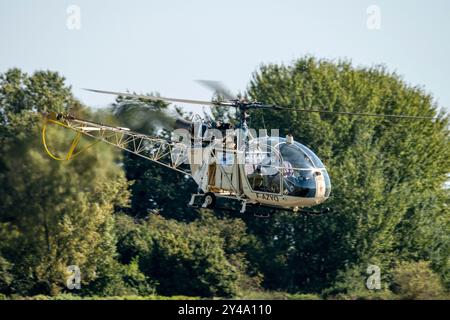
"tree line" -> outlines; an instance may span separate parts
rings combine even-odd
[[[313,149],[327,166],[332,180],[332,197],[324,204],[332,209],[332,213],[319,216],[281,212],[266,219],[236,213],[187,208],[187,203],[196,186],[189,177],[100,143],[72,161],[58,162],[48,158],[41,143],[42,112],[68,112],[79,117],[128,127],[146,134],[168,134],[160,130],[166,123],[168,105],[160,101],[146,104],[121,98],[108,108],[94,111],[76,99],[62,76],[53,71],[37,71],[30,75],[13,68],[0,75],[0,295],[11,296],[56,295],[69,292],[74,295],[87,296],[161,295],[165,296],[236,297],[249,292],[277,291],[315,294],[325,298],[437,298],[446,296],[450,287],[450,190],[444,187],[450,168],[449,118],[439,108],[432,96],[422,88],[409,85],[402,78],[383,67],[355,67],[348,61],[332,61],[303,57],[289,65],[270,64],[261,66],[252,76],[246,92],[247,97],[260,101],[304,108],[324,108],[328,110],[430,116],[437,116],[436,120],[411,121],[297,112],[295,108],[288,111],[254,111],[249,125],[253,128],[279,128],[282,135],[293,134],[295,139]],[[47,134],[54,150],[66,150],[73,136],[71,131],[52,129]],[[369,265],[379,266],[382,286],[378,291],[366,289],[367,269]],[[79,266],[81,273],[81,290],[68,290],[66,283],[69,264]],[[227,114],[226,110],[216,110],[216,114]]]

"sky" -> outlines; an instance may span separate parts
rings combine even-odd
[[[200,79],[220,80],[234,92],[244,92],[253,74],[262,63],[289,63],[305,55],[331,59],[348,58],[357,66],[386,65],[389,70],[397,72],[410,84],[420,86],[433,95],[440,106],[450,110],[450,0],[391,0],[385,1],[367,0],[323,0],[313,1],[287,0],[273,1],[261,0],[193,1],[85,0],[0,0],[0,73],[16,66],[29,73],[44,69],[54,70],[65,76],[77,97],[90,106],[102,107],[113,101],[115,97],[82,91],[82,87],[117,91],[158,92],[163,96],[209,100],[212,93],[193,80]]]

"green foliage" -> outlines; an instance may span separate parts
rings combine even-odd
[[[202,210],[200,219],[194,222],[195,224],[207,229],[210,233],[215,235],[223,240],[223,249],[227,259],[236,269],[237,282],[239,287],[239,291],[251,291],[260,290],[263,276],[255,267],[250,264],[249,259],[249,253],[254,247],[258,245],[256,237],[247,233],[247,227],[244,221],[240,219],[225,216],[219,217],[208,210]]]
[[[387,274],[386,276],[382,271],[380,280],[381,288],[379,289],[373,289],[369,290],[366,286],[366,283],[369,276],[367,273],[367,266],[362,265],[358,266],[354,265],[338,272],[333,285],[323,291],[322,296],[327,299],[363,300],[388,300],[397,299],[398,297],[391,292],[389,288],[390,281]]]
[[[253,112],[251,128],[263,128],[263,122],[267,128],[279,128],[281,134],[292,133],[296,140],[312,148],[327,165],[333,185],[332,196],[325,205],[331,207],[333,215],[316,219],[283,215],[268,222],[250,222],[249,230],[261,240],[261,252],[268,254],[255,259],[265,276],[265,286],[271,288],[287,288],[294,291],[307,289],[319,292],[331,285],[339,270],[344,270],[348,264],[366,265],[375,259],[383,270],[388,270],[396,259],[421,259],[432,260],[433,268],[448,277],[449,238],[450,220],[448,201],[449,190],[442,187],[450,170],[450,151],[448,117],[438,113],[433,98],[421,88],[408,86],[398,75],[389,73],[384,67],[355,68],[347,61],[334,62],[306,57],[298,60],[291,65],[264,65],[254,75],[249,87],[249,96],[265,103],[274,103],[295,108],[288,111],[267,113],[263,111]],[[299,112],[296,108],[338,111],[438,116],[437,120],[413,121]]]
[[[18,114],[26,110],[30,110],[39,112],[58,111],[66,111],[73,105],[75,101],[71,93],[70,88],[65,85],[65,79],[55,72],[47,71],[37,71],[31,77],[17,69],[11,69],[0,76],[0,93],[2,124],[5,124],[5,118],[13,114]]]
[[[419,299],[448,297],[450,285],[450,191],[442,187],[450,170],[449,118],[437,112],[438,107],[431,96],[421,88],[408,85],[398,75],[390,73],[384,67],[356,68],[348,61],[328,61],[306,57],[287,65],[264,65],[254,74],[246,95],[259,101],[295,107],[283,112],[253,111],[250,124],[251,128],[279,128],[281,134],[292,133],[296,140],[312,148],[327,165],[333,184],[332,196],[324,205],[331,207],[333,214],[318,216],[281,212],[267,219],[216,211],[193,210],[185,206],[196,187],[190,178],[130,154],[123,155],[102,144],[69,162],[55,162],[46,155],[41,145],[39,112],[68,112],[86,118],[127,127],[140,132],[168,137],[167,129],[173,128],[173,121],[164,102],[149,103],[120,97],[112,108],[93,113],[73,97],[63,78],[54,72],[41,71],[28,75],[15,68],[0,75],[0,276],[0,299],[157,299],[216,296],[255,299],[318,299],[320,294],[329,299]],[[437,120],[411,121],[300,112],[301,108],[321,108],[338,111],[438,116]],[[57,153],[68,149],[74,133],[49,128],[48,135],[51,150]],[[367,264],[377,264],[382,270],[382,290],[368,290],[365,286]],[[68,293],[65,287],[68,265],[79,265],[82,275],[82,290]],[[223,109],[218,109],[215,116],[232,116]]]
[[[139,267],[158,288],[158,293],[166,295],[171,294],[183,294],[194,291],[196,295],[209,296],[214,293],[227,296],[241,290],[251,290],[260,289],[261,275],[250,268],[247,258],[248,248],[252,246],[253,237],[246,234],[245,224],[239,219],[224,218],[220,219],[214,217],[209,211],[202,211],[200,219],[190,223],[177,222],[173,220],[167,220],[160,216],[151,215],[145,223],[141,220],[137,221],[130,217],[122,214],[116,215],[116,229],[118,240],[118,249],[120,261],[124,264],[138,263]],[[191,278],[195,274],[197,278]]]
[[[149,295],[155,293],[155,284],[151,282],[151,280],[140,271],[139,266],[139,261],[137,257],[131,261],[129,265],[124,266],[124,280],[130,287],[135,288],[140,295]]]
[[[67,111],[71,105],[78,105],[70,93],[70,89],[64,85],[64,79],[51,72],[37,72],[30,77],[14,69],[0,76],[0,107],[2,119],[0,141],[0,192],[2,199],[0,206],[0,236],[6,237],[0,247],[0,254],[11,263],[14,278],[10,286],[11,291],[22,294],[31,294],[35,293],[56,294],[64,288],[68,274],[67,267],[76,264],[82,271],[82,286],[102,276],[109,266],[113,264],[115,253],[115,240],[113,236],[113,220],[112,216],[115,206],[125,206],[127,197],[127,184],[123,172],[117,164],[118,155],[105,146],[100,146],[95,153],[89,153],[68,163],[57,162],[49,158],[42,148],[40,133],[40,116],[33,111]],[[62,147],[70,133],[53,130],[48,132],[48,139],[55,142],[54,148]]]
[[[131,208],[125,211],[129,214],[138,218],[144,218],[155,211],[165,217],[176,219],[180,221],[191,221],[198,217],[198,213],[194,210],[186,206],[190,199],[190,195],[196,192],[197,188],[194,181],[187,176],[144,159],[138,156],[131,154],[124,155],[124,165],[126,172],[127,179],[133,182],[131,189]]]
[[[106,297],[117,296],[135,296],[139,295],[144,296],[155,294],[155,283],[141,272],[139,269],[137,258],[128,264],[121,264],[115,260],[109,262],[104,268],[102,274],[88,284],[87,286],[83,287],[80,293],[83,296],[102,296]]]
[[[94,295],[90,296],[83,296],[71,294],[60,294],[52,296],[41,295],[29,296],[20,296],[14,295],[8,297],[0,294],[0,300],[52,300],[56,301],[61,300],[200,300],[200,297],[184,296],[170,296],[148,295],[131,295],[109,296],[98,296]]]
[[[162,295],[185,294],[204,296],[231,296],[237,292],[238,269],[228,261],[224,249],[224,240],[216,233],[198,223],[186,223],[168,220],[156,215],[151,215],[148,220],[132,227],[130,218],[122,217],[120,224],[125,230],[119,231],[119,240],[122,244],[119,248],[123,261],[139,261],[139,268],[148,277],[158,282],[157,291]]]
[[[8,292],[9,287],[13,280],[13,276],[11,273],[12,266],[11,263],[1,256],[0,257],[0,292]]]
[[[275,291],[244,291],[237,296],[237,299],[250,300],[321,300],[320,296],[316,294],[303,294],[299,293],[293,294],[285,292]]]
[[[448,299],[449,295],[444,289],[440,278],[430,267],[430,263],[425,261],[421,261],[417,262],[401,262],[392,270],[393,280],[393,291],[398,294],[401,298],[410,300],[413,299],[419,300],[436,299]]]

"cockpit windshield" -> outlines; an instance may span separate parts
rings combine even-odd
[[[324,165],[321,161],[309,148],[295,141],[289,143],[283,138],[274,137],[270,138],[264,138],[252,139],[249,144],[249,149],[246,155],[246,173],[252,190],[259,191],[277,193],[282,193],[288,195],[302,197],[328,197],[330,192],[331,186],[329,177]]]
[[[325,167],[321,161],[310,149],[303,145],[295,141],[291,143],[287,143],[285,138],[270,138],[270,143],[278,148],[284,161],[287,161],[293,164],[294,168],[323,168]]]

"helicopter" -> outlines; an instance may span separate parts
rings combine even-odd
[[[325,208],[318,211],[311,208],[325,202],[331,195],[331,182],[327,169],[320,159],[311,149],[297,141],[290,135],[283,137],[264,134],[257,135],[248,128],[248,119],[252,110],[265,110],[280,111],[292,109],[274,104],[266,104],[232,96],[216,82],[207,81],[203,83],[221,94],[222,99],[209,101],[173,98],[93,89],[84,89],[92,92],[148,101],[160,101],[235,108],[238,123],[235,127],[231,123],[215,121],[206,121],[196,114],[189,120],[180,118],[176,120],[176,128],[169,139],[145,135],[123,127],[110,126],[77,118],[66,113],[51,113],[46,115],[42,132],[43,143],[46,151],[54,160],[69,160],[99,142],[104,142],[181,173],[193,179],[198,187],[197,193],[192,194],[188,206],[199,208],[218,209],[236,211],[243,214],[249,212],[260,217],[267,217],[278,210],[316,214],[328,213],[331,209]],[[48,124],[55,124],[75,131],[76,135],[66,156],[61,158],[50,151],[46,141],[46,128]],[[293,107],[299,112],[308,112],[329,113],[345,115],[410,119],[433,119],[432,117],[344,112],[314,109],[301,109]],[[82,135],[93,138],[94,142],[75,152]]]

